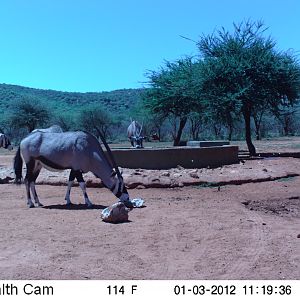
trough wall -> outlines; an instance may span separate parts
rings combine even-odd
[[[116,161],[119,167],[138,169],[136,168],[149,169],[168,169],[177,167],[179,165],[186,168],[218,167],[223,165],[237,163],[238,161],[238,146],[220,146],[218,147],[204,147],[200,148],[192,147],[172,148],[136,149],[112,149]]]

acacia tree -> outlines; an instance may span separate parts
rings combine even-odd
[[[294,134],[295,122],[296,124],[295,119],[297,118],[296,114],[297,112],[296,108],[292,107],[286,107],[284,108],[283,108],[274,113],[274,114],[276,118],[279,122],[282,127],[283,135],[285,136],[292,135]]]
[[[9,117],[9,121],[12,126],[13,127],[18,129],[23,128],[27,128],[28,132],[32,132],[36,127],[45,125],[50,118],[50,112],[43,103],[33,98],[24,98],[12,105],[11,112]]]
[[[290,52],[278,52],[275,48],[276,43],[269,37],[264,37],[265,28],[262,22],[254,22],[248,21],[243,22],[238,25],[234,24],[234,32],[231,33],[223,28],[220,30],[210,35],[202,36],[197,44],[203,59],[202,77],[203,89],[206,101],[213,102],[211,106],[234,112],[243,116],[245,125],[245,136],[250,155],[256,155],[256,150],[252,142],[251,135],[251,118],[255,109],[262,108],[270,110],[275,110],[281,105],[294,104],[299,96],[300,80],[300,70],[298,62],[295,56]]]
[[[200,132],[203,131],[203,124],[205,124],[205,118],[202,113],[198,112],[191,112],[189,117],[190,129],[190,134],[193,140],[198,140],[199,138]]]
[[[82,110],[79,115],[78,120],[79,123],[81,127],[88,131],[92,133],[93,133],[98,139],[101,133],[106,139],[108,137],[110,128],[111,128],[114,122],[113,121],[111,116],[108,112],[103,110],[96,105],[90,105],[90,106]]]
[[[174,137],[174,146],[180,145],[179,144],[183,130],[187,122],[190,112],[197,110],[200,105],[199,96],[196,91],[197,77],[196,65],[191,58],[187,57],[188,58],[181,59],[174,62],[166,62],[165,67],[163,67],[158,71],[153,71],[148,74],[150,87],[147,91],[144,98],[146,107],[150,109],[153,113],[159,113],[167,116],[171,116],[179,120],[178,128],[176,128],[176,133]]]
[[[54,122],[61,127],[63,131],[70,131],[73,129],[78,129],[76,128],[75,127],[75,123],[73,117],[71,113],[69,113],[63,112],[65,113],[60,112],[57,116],[54,117]]]
[[[268,107],[267,103],[263,103],[257,107],[258,106],[253,107],[252,114],[253,119],[254,123],[255,129],[256,140],[261,140],[261,125],[263,120],[263,116],[264,116],[268,109]]]

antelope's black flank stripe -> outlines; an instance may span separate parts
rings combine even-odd
[[[57,170],[61,170],[70,169],[69,167],[64,167],[57,164],[42,156],[38,156],[40,157],[35,158],[39,160],[44,164],[49,167]]]

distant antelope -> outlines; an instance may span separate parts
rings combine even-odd
[[[143,126],[141,125],[136,121],[132,121],[127,130],[127,135],[131,143],[132,147],[137,148],[143,148],[143,141],[144,137],[141,135]]]
[[[10,151],[13,150],[13,146],[12,146],[10,141],[8,137],[5,134],[1,133],[0,134],[0,149],[2,146],[2,148],[10,150]]]

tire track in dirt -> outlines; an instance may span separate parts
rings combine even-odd
[[[239,255],[239,259],[233,259],[228,267],[227,272],[219,279],[243,279],[249,277],[249,271],[257,262],[264,251],[267,244],[265,239],[266,237],[263,228],[263,220],[259,214],[255,213],[244,208],[244,209],[239,211],[246,216],[245,220],[253,225],[252,230],[251,236],[248,235],[249,239],[248,247],[243,250],[245,256]]]

